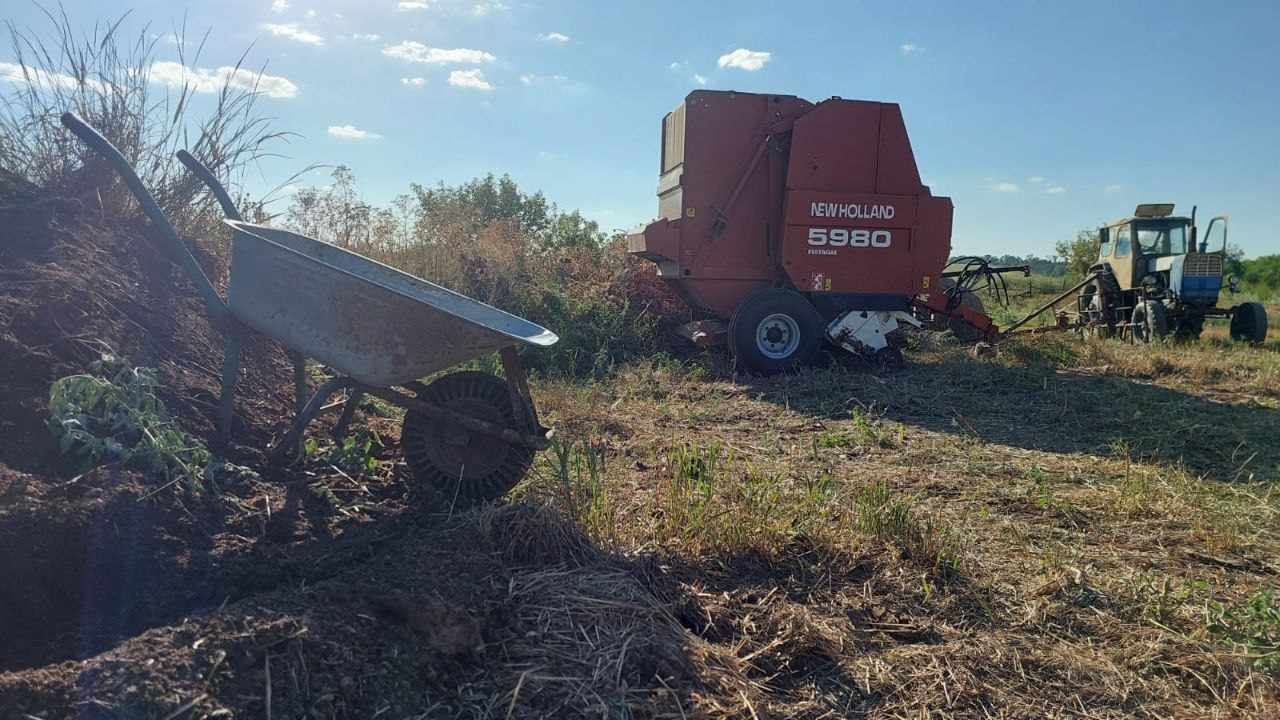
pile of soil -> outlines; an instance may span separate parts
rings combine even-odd
[[[0,668],[13,668],[90,655],[189,609],[222,601],[215,533],[228,530],[233,504],[216,497],[185,496],[123,468],[110,466],[81,474],[60,455],[47,425],[48,388],[56,378],[81,372],[104,353],[114,353],[159,371],[161,399],[184,430],[208,442],[214,438],[213,415],[220,389],[221,335],[210,325],[198,295],[166,257],[151,228],[143,220],[110,218],[87,197],[49,194],[11,174],[0,172],[0,573]],[[231,457],[252,460],[288,419],[287,359],[276,345],[257,337],[245,353]],[[210,252],[199,252],[211,276],[219,276]]]
[[[107,351],[126,357],[138,365],[158,368],[165,404],[188,432],[208,440],[214,433],[214,412],[219,394],[223,339],[210,324],[201,299],[181,271],[167,259],[167,251],[145,220],[112,218],[95,208],[92,198],[51,196],[11,174],[0,174],[0,439],[0,464],[26,471],[44,471],[57,467],[57,457],[50,433],[43,426],[49,387],[56,378],[83,371],[87,364]],[[290,372],[282,349],[263,338],[252,338],[245,351],[236,407],[235,441],[245,446],[260,448],[278,426],[291,398],[284,382]],[[207,274],[216,278],[224,274],[212,262],[213,253],[200,252]]]

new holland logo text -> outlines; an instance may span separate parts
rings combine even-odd
[[[811,247],[809,251],[810,255],[833,255],[837,253],[829,248],[846,247],[861,247],[884,248],[890,247],[892,240],[892,234],[887,230],[877,230],[834,228],[815,228],[808,229],[808,243]]]
[[[811,217],[861,219],[892,219],[896,212],[894,206],[869,204],[844,203],[811,202]]]

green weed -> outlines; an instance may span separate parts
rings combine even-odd
[[[185,432],[171,419],[157,393],[158,384],[154,369],[134,367],[118,356],[106,354],[90,365],[89,373],[64,377],[54,382],[50,390],[48,426],[57,440],[60,451],[71,458],[78,469],[83,470],[106,463],[118,462],[150,476],[158,476],[167,482],[181,482],[189,491],[201,490],[204,484],[251,475],[251,471],[215,458],[202,443]]]
[[[1210,603],[1206,609],[1206,626],[1210,635],[1219,641],[1239,648],[1257,669],[1273,673],[1280,673],[1280,602],[1273,589],[1264,589],[1243,603],[1230,606],[1219,603]]]
[[[943,578],[957,575],[961,568],[959,544],[952,531],[944,525],[936,523],[930,518],[921,518],[901,499],[894,497],[888,486],[880,481],[861,487],[853,497],[853,522],[856,529],[873,537],[892,543],[910,559],[933,570]]]

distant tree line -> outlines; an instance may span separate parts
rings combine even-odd
[[[540,192],[524,193],[509,176],[487,175],[456,186],[411,184],[409,193],[399,195],[386,207],[377,207],[360,199],[354,174],[347,166],[334,168],[329,186],[297,189],[286,212],[288,224],[303,234],[341,247],[376,253],[455,240],[460,236],[475,236],[497,223],[503,224],[545,249],[601,248],[609,239],[596,222],[584,218],[578,211],[562,212]]]
[[[1025,265],[1030,266],[1032,273],[1036,275],[1055,277],[1062,276],[1066,271],[1067,265],[1061,258],[1042,257],[1034,255],[1019,256],[1010,254],[998,255],[988,255],[979,255],[994,266],[1020,266]]]

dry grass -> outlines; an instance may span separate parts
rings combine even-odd
[[[733,378],[714,357],[694,366],[659,362],[632,364],[607,383],[544,383],[539,400],[570,439],[527,490],[562,500],[571,494],[581,525],[602,544],[624,553],[661,556],[702,613],[689,632],[740,662],[745,695],[759,716],[977,717],[1273,716],[1280,704],[1278,678],[1254,666],[1256,653],[1211,627],[1214,604],[1240,609],[1280,578],[1280,497],[1272,489],[1280,474],[1280,449],[1273,440],[1280,423],[1280,354],[1220,343],[1142,348],[1045,335],[1008,344],[996,359],[973,360],[962,347],[922,338],[904,370],[884,374],[838,365],[770,379]]]

